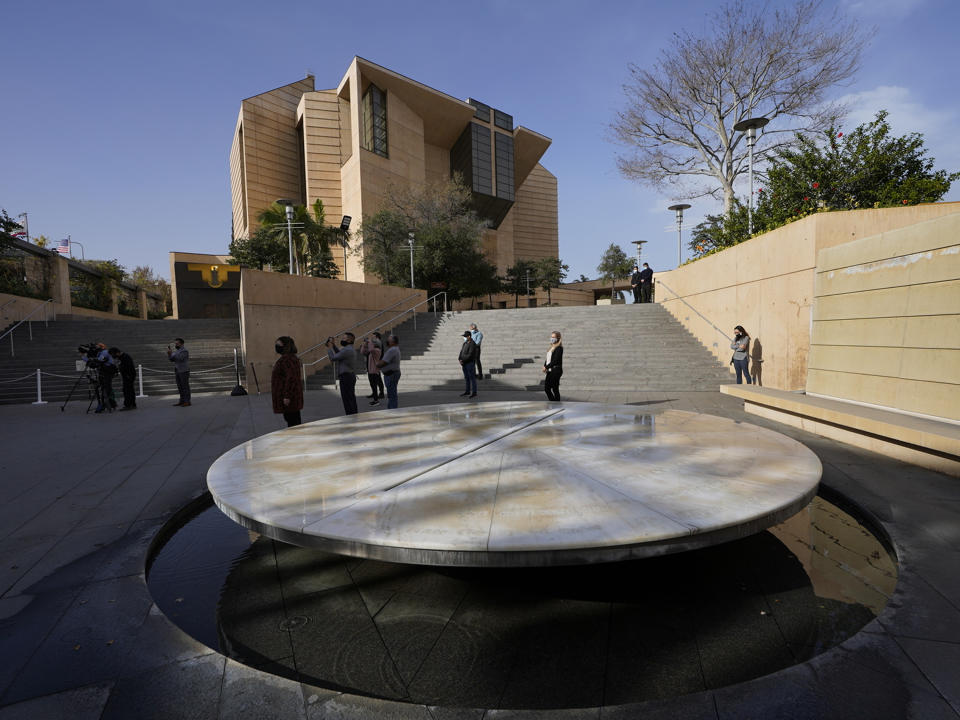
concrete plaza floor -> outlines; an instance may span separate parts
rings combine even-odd
[[[174,512],[205,491],[205,471],[219,455],[246,439],[283,427],[282,419],[272,413],[269,395],[195,397],[191,408],[172,407],[175,397],[146,397],[135,412],[86,416],[86,404],[0,407],[0,658],[0,718],[419,718],[424,720],[454,718],[958,718],[960,709],[960,481],[742,413],[742,402],[718,392],[676,393],[586,394],[564,400],[625,403],[704,412],[769,427],[806,443],[820,458],[824,467],[823,484],[852,500],[889,535],[900,562],[898,586],[884,613],[847,642],[811,660],[752,681],[672,699],[639,704],[545,711],[430,707],[365,698],[314,687],[246,668],[192,639],[166,619],[153,603],[144,580],[144,563],[151,540]],[[327,390],[307,393],[304,421],[336,416],[342,412],[338,396]],[[405,392],[401,381],[401,406],[464,402],[455,392]],[[494,391],[484,382],[479,400],[542,399],[541,393]]]

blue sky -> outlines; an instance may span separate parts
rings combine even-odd
[[[643,256],[657,270],[676,266],[676,232],[668,205],[681,198],[621,179],[614,164],[618,147],[610,141],[608,127],[622,105],[628,62],[649,67],[677,29],[706,34],[713,0],[578,2],[570,0],[504,0],[338,3],[283,0],[271,3],[222,0],[70,3],[35,0],[6,6],[2,74],[4,111],[0,117],[0,206],[13,216],[28,211],[31,234],[81,241],[87,258],[115,258],[128,269],[145,264],[169,278],[169,250],[226,253],[230,232],[229,149],[241,99],[315,73],[318,88],[334,87],[356,54],[459,98],[473,97],[512,114],[516,121],[554,140],[541,162],[560,180],[560,256],[571,266],[570,277],[593,276],[603,250],[614,241],[632,256],[634,240],[647,240]],[[960,50],[956,41],[960,4],[957,0],[825,0],[854,20],[877,28],[857,77],[835,93],[852,103],[847,128],[870,119],[878,109],[887,108],[896,133],[922,132],[937,168],[960,170]],[[688,230],[717,205],[696,199],[683,225]],[[960,182],[945,199],[960,200]]]

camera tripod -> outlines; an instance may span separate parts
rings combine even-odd
[[[85,368],[77,379],[60,409],[63,411],[82,381],[86,379],[88,383],[87,389],[89,402],[85,412],[89,413],[92,406],[95,401],[98,403],[98,408],[103,408],[107,411],[112,413],[113,409],[109,397],[107,397],[104,387],[100,380],[98,371],[92,368]]]

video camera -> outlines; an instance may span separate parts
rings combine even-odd
[[[100,350],[95,342],[84,344],[77,346],[77,351],[84,357],[78,363],[83,363],[85,367],[92,368],[96,368],[103,364],[98,358]]]

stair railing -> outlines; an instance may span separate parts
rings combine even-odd
[[[661,281],[658,281],[657,284],[673,294],[675,298],[681,302],[718,333],[721,337],[725,338],[728,342],[732,342],[732,338],[728,336],[708,318],[695,308],[671,288]],[[718,354],[718,359],[722,359],[720,354]]]
[[[412,314],[414,323],[414,329],[416,329],[416,309],[432,303],[434,317],[437,313],[438,299],[442,298],[443,309],[439,312],[446,312],[447,304],[447,292],[443,291],[428,298],[397,314],[372,328],[368,328],[367,334],[387,328],[392,328],[404,321],[407,314]],[[333,337],[352,331],[364,325],[400,303],[395,304],[356,324],[351,327],[334,334]],[[311,363],[302,363],[303,379],[305,383],[307,374],[306,369],[325,361],[329,362],[329,355],[324,355]],[[317,344],[297,355],[301,358],[307,353],[325,345],[325,342]]]
[[[23,324],[27,322],[29,338],[32,342],[32,316],[43,310],[44,314],[43,320],[46,326],[48,326],[48,310],[52,307],[53,299],[48,299],[28,314],[4,333],[0,336],[0,340],[9,335],[11,347],[11,357],[15,357],[14,338],[14,331]],[[56,312],[54,307],[53,319],[56,320]]]

